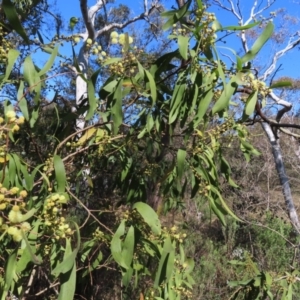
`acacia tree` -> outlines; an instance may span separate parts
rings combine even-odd
[[[276,133],[283,128],[298,128],[298,124],[279,124],[283,116],[292,109],[292,103],[285,100],[277,96],[273,91],[268,94],[267,100],[272,101],[278,105],[282,106],[282,109],[278,110],[275,120],[273,120],[265,115],[262,108],[270,106],[270,103],[266,102],[265,97],[261,98],[257,93],[253,95],[256,101],[256,107],[255,109],[257,116],[261,118],[261,125],[266,134],[271,146],[277,171],[283,191],[283,193],[290,219],[296,230],[299,231],[300,225],[298,217],[293,200],[288,177],[286,174],[279,142],[279,135]],[[270,16],[266,18],[261,17],[266,12],[270,12],[276,0],[266,2],[259,5],[257,1],[254,1],[249,11],[248,15],[242,11],[240,2],[238,1],[229,0],[228,3],[218,0],[213,0],[210,2],[230,13],[242,26],[246,26],[251,22],[260,18],[264,20],[262,26],[267,26],[266,20],[276,17],[276,12],[271,12]],[[273,81],[280,58],[299,45],[300,41],[299,34],[292,33],[284,39],[287,43],[272,55],[272,59],[264,69],[256,68],[254,65],[252,69],[257,71],[257,79],[264,81]],[[247,31],[242,31],[238,37],[245,53],[249,53],[249,40],[252,35],[247,35]],[[250,89],[242,91],[252,94],[256,87],[250,84]],[[274,84],[273,88],[279,88],[292,83],[286,82],[278,85]],[[293,135],[290,131],[284,130],[285,134]],[[285,33],[280,34],[278,31],[277,36],[281,36]],[[282,43],[282,38],[280,40]]]
[[[38,146],[41,139],[34,130],[45,115],[40,110],[42,85],[51,75],[51,68],[59,52],[57,46],[52,49],[49,59],[44,66],[36,66],[29,56],[23,60],[19,71],[22,76],[12,81],[11,71],[20,53],[11,48],[4,63],[5,70],[1,78],[1,85],[6,88],[15,83],[19,88],[16,97],[4,102],[4,114],[1,120],[1,181],[0,200],[2,241],[1,252],[5,260],[1,294],[3,300],[10,291],[24,298],[55,295],[59,299],[79,299],[83,297],[119,298],[182,299],[191,297],[193,260],[185,255],[184,241],[187,234],[174,226],[170,228],[161,226],[160,209],[170,210],[183,201],[187,194],[194,199],[199,193],[224,225],[226,223],[225,214],[239,220],[230,209],[223,196],[220,186],[223,176],[229,185],[237,187],[231,178],[231,169],[222,152],[221,136],[236,140],[247,159],[257,152],[249,142],[244,121],[254,113],[258,93],[266,95],[272,92],[262,82],[255,79],[247,62],[252,60],[271,36],[273,25],[269,23],[250,51],[241,57],[236,56],[237,68],[228,68],[220,59],[216,46],[216,32],[225,30],[240,31],[255,27],[256,23],[240,26],[222,27],[213,14],[206,11],[206,7],[198,0],[192,7],[192,0],[162,14],[165,19],[163,28],[170,31],[169,37],[177,45],[174,50],[150,61],[130,43],[130,36],[113,32],[111,37],[123,50],[118,57],[106,58],[103,53],[101,65],[110,75],[98,90],[99,100],[95,96],[96,79],[99,72],[88,74],[88,51],[97,35],[113,28],[122,28],[129,23],[111,24],[96,32],[94,28],[95,13],[104,5],[100,0],[88,10],[85,1],[80,1],[86,32],[78,35],[85,41],[78,55],[73,56],[74,65],[72,69],[76,74],[76,100],[78,104],[84,99],[88,99],[88,112],[85,118],[96,120],[87,125],[77,118],[85,114],[81,111],[65,114],[56,108],[57,119],[72,118],[77,121],[77,128],[61,139],[47,128],[39,135],[52,134],[54,140],[44,148]],[[234,94],[249,88],[249,84],[258,88],[248,98],[244,107],[244,117],[237,119],[231,116],[230,101]],[[22,147],[18,143],[22,125],[32,138],[31,149],[43,162],[22,155]],[[154,192],[154,198],[160,198],[160,207],[155,211],[150,205],[149,184]],[[82,185],[82,166],[90,171],[84,175],[89,190],[81,194]],[[25,38],[25,32],[20,23],[10,23]],[[8,5],[9,16],[16,15],[14,6]],[[149,16],[150,11],[145,4],[146,10],[139,18]],[[264,277],[259,285],[265,287]]]

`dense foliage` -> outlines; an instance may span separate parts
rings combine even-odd
[[[250,161],[251,156],[260,154],[253,146],[246,126],[256,110],[256,105],[264,106],[265,100],[272,88],[257,78],[250,64],[273,33],[273,22],[264,23],[264,29],[249,51],[243,56],[235,55],[235,64],[229,67],[220,59],[216,45],[217,34],[252,29],[261,24],[257,22],[244,26],[223,27],[200,0],[187,2],[179,8],[163,12],[164,23],[163,27],[174,46],[172,52],[164,50],[162,55],[150,53],[137,47],[131,35],[118,29],[112,30],[103,45],[89,37],[84,40],[76,33],[61,39],[72,45],[73,57],[65,60],[60,67],[68,68],[70,59],[73,65],[68,69],[77,73],[88,86],[80,107],[63,99],[64,92],[53,86],[53,79],[68,72],[54,73],[53,69],[61,56],[57,36],[47,46],[38,32],[39,40],[32,42],[17,14],[23,2],[4,0],[1,5],[6,17],[1,28],[9,25],[31,46],[38,45],[50,54],[44,66],[36,66],[33,52],[25,57],[9,34],[2,38],[10,44],[3,44],[1,53],[1,94],[3,98],[0,117],[1,145],[0,151],[1,271],[0,291],[2,300],[12,294],[24,299],[91,299],[95,297],[99,299],[196,299],[202,292],[196,292],[199,278],[209,280],[215,266],[210,260],[200,262],[205,276],[193,267],[199,262],[192,247],[199,247],[226,265],[230,259],[228,278],[220,278],[220,286],[226,285],[233,299],[275,299],[279,295],[284,299],[291,299],[298,280],[296,270],[281,277],[282,265],[278,264],[271,273],[272,254],[267,251],[266,269],[261,270],[253,260],[253,252],[245,245],[235,248],[238,234],[249,234],[258,228],[245,228],[234,203],[225,200],[224,194],[239,190],[229,163],[231,145],[243,156],[242,161]],[[197,225],[189,220],[185,227],[170,221],[170,214],[179,218],[179,211],[192,202],[206,212],[203,220],[213,220],[222,231],[228,249],[215,250],[220,240],[210,241],[199,236],[200,229],[190,236],[190,228]],[[74,50],[79,42],[93,63],[85,74]],[[271,246],[276,234],[257,231],[256,250]],[[291,228],[267,216],[267,223],[286,236],[291,234]],[[240,114],[232,114],[234,105],[242,106]],[[70,21],[70,30],[74,29],[78,21],[74,17]],[[39,5],[38,1],[29,1],[26,5]],[[292,256],[288,256],[281,264],[288,263]],[[274,255],[279,255],[280,250],[274,248]],[[83,128],[76,126],[84,121]],[[286,244],[279,239],[283,248]],[[8,95],[9,90],[17,92]]]

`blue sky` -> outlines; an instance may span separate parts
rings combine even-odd
[[[300,63],[299,54],[299,46],[296,49],[289,52],[290,53],[280,60],[282,64],[281,71],[279,75],[283,76],[287,76],[287,75],[299,78]],[[67,22],[72,16],[81,17],[81,14],[79,4],[79,0],[65,0],[63,1],[57,1],[58,10],[60,11],[63,17]],[[289,15],[300,18],[300,5],[293,0],[277,0],[270,10],[264,16],[269,16],[269,12],[274,11],[280,8],[285,8],[286,13],[282,14],[282,17]],[[237,20],[232,18],[230,14],[221,9],[215,8],[210,10],[215,12],[216,16],[223,26],[230,25],[237,25]],[[133,15],[139,14],[143,9],[143,1],[139,0],[130,0],[124,1],[120,0],[116,0],[115,5],[124,4],[129,6]],[[261,55],[260,59],[262,64],[270,62],[271,54],[275,52],[271,50],[273,46],[272,42],[265,46],[265,51]],[[242,12],[248,12],[251,6],[254,1],[250,0],[240,0]],[[230,39],[228,43],[224,46],[232,48],[237,51],[240,49],[240,44],[233,39]],[[175,4],[175,0],[165,0],[165,6],[169,7]],[[290,30],[300,31],[300,21],[299,24],[293,26]],[[276,26],[280,25],[278,17],[274,19]],[[92,5],[96,0],[89,0],[87,4]],[[276,45],[277,49],[281,49],[285,44],[280,45]],[[245,14],[245,19],[247,19],[249,15]],[[152,0],[148,0],[149,4]]]

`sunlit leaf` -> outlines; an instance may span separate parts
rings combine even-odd
[[[184,36],[180,35],[179,37],[178,35],[178,45],[180,54],[183,58],[183,59],[187,60],[188,58],[188,52],[189,38],[188,36]]]
[[[243,64],[244,63],[253,60],[254,58],[261,49],[266,42],[268,41],[272,34],[274,29],[274,24],[271,22],[269,22],[266,27],[262,33],[255,42],[250,50],[241,58]]]
[[[140,214],[143,218],[145,222],[149,225],[154,234],[160,234],[161,230],[161,225],[158,216],[154,210],[148,205],[146,203],[140,202],[138,202],[134,204],[133,209],[136,209]]]
[[[25,42],[29,44],[29,40],[27,35],[21,23],[17,12],[13,3],[9,0],[3,0],[2,3],[2,7],[7,19],[8,20],[11,27],[23,38]]]
[[[55,155],[53,160],[54,162],[54,167],[57,183],[57,191],[59,192],[63,192],[65,191],[66,183],[66,173],[63,161],[62,160],[59,155]]]

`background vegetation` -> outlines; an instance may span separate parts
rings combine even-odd
[[[287,31],[297,25],[297,19],[283,17],[281,10],[270,12],[275,1],[268,1],[257,8],[254,0],[248,20],[238,1],[178,1],[168,10],[159,2],[144,3],[144,12],[133,18],[127,5],[116,6],[111,2],[96,1],[90,8],[84,0],[77,1],[82,14],[66,21],[51,2],[36,0],[16,1],[2,0],[0,14],[0,86],[1,90],[0,145],[0,293],[1,299],[210,299],[297,299],[299,292],[299,223],[297,213],[299,193],[298,175],[299,145],[297,104],[294,100],[299,88],[297,78],[279,76],[279,59],[300,44],[299,35]],[[233,25],[224,28],[211,11],[217,7],[233,15]],[[260,55],[271,43],[275,58],[262,66]],[[223,55],[221,48],[234,35],[241,42],[242,51],[234,41],[229,55]],[[66,56],[67,46],[72,50]]]

